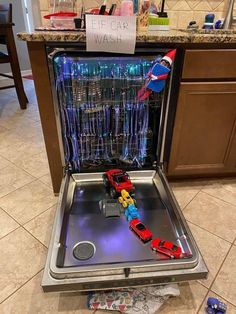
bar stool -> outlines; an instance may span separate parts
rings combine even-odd
[[[0,45],[6,45],[7,49],[7,53],[0,51],[0,64],[5,63],[10,63],[11,68],[12,72],[12,75],[5,74],[0,72],[0,76],[12,79],[14,80],[14,85],[8,85],[0,88],[0,90],[16,87],[16,91],[20,105],[21,109],[26,109],[27,107],[28,100],[25,93],[22,80],[19,63],[16,49],[12,27],[15,25],[12,22],[12,4],[0,4]]]

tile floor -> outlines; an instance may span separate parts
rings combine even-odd
[[[0,91],[0,250],[1,254],[0,263],[0,313],[77,313],[81,314],[94,312],[86,309],[86,295],[78,293],[43,294],[40,284],[47,251],[57,198],[53,195],[46,155],[33,83],[29,80],[24,80],[25,89],[30,102],[27,111],[20,111],[14,90]],[[228,304],[228,314],[236,313],[236,184],[236,179],[218,179],[216,180],[200,180],[171,183],[172,187],[210,271],[208,279],[180,285],[181,295],[177,298],[171,298],[161,309],[158,313],[175,313],[179,314],[204,313],[205,302],[208,296],[218,296]],[[96,311],[96,314],[108,313],[101,311]],[[6,81],[0,81],[1,86]]]

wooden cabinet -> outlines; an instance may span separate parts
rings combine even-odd
[[[234,82],[217,82],[211,83],[205,82],[181,83],[177,108],[170,158],[168,168],[168,175],[171,176],[220,174],[225,173],[236,173],[236,81]]]
[[[192,49],[194,50],[186,50],[185,55],[183,68],[182,79],[190,79],[194,80],[199,79],[204,80],[208,79],[213,80],[217,79],[221,80],[228,79],[236,79],[236,61],[236,49],[214,49],[198,50]]]

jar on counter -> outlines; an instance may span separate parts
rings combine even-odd
[[[148,29],[149,9],[150,11],[150,0],[140,0],[139,3],[138,21],[138,31],[147,31]]]
[[[124,0],[121,2],[120,11],[120,15],[123,16],[133,16],[134,14],[134,7],[133,0]]]

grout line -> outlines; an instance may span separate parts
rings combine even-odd
[[[21,228],[21,225],[18,226],[14,229],[12,230],[8,233],[1,237],[0,236],[0,241],[5,238],[5,237],[9,235],[20,228]]]
[[[196,197],[200,192],[202,190],[200,190],[194,195],[196,196],[193,196],[189,202],[182,208],[182,211],[184,211],[184,210]],[[177,202],[178,202],[178,201],[177,200]]]
[[[8,195],[26,186],[29,184],[33,183],[33,182],[37,181],[37,178],[36,178],[32,176],[32,178],[33,180],[25,184],[20,187],[19,187],[12,191],[1,197],[0,200],[7,196],[10,196]],[[1,208],[3,209],[2,206]]]
[[[233,243],[232,243],[222,262],[212,282],[210,285],[209,290],[211,290],[213,285],[214,284],[219,273],[222,268],[222,267],[230,252],[232,247],[233,247]]]
[[[236,207],[236,205],[222,199],[218,197],[212,195],[208,193],[203,190],[201,191],[211,197],[221,201],[229,205]]]
[[[200,305],[199,306],[197,311],[196,314],[200,313],[201,308],[204,303],[207,296],[210,290],[204,286],[200,283],[203,287],[207,289],[206,293]]]
[[[58,204],[56,203],[51,206],[47,207],[48,208],[44,210],[38,214],[34,216],[34,217],[27,221],[23,223],[23,224],[17,221],[16,218],[15,218],[4,209],[5,208],[0,207],[1,209],[17,223],[22,227],[23,227],[30,222],[39,216],[44,213],[48,210],[52,208],[54,206]]]
[[[38,242],[44,246],[47,250],[48,252],[48,247],[37,238],[23,226],[20,226],[30,235]]]
[[[47,211],[51,209],[52,207],[57,206],[57,203],[53,204],[53,205],[49,207],[45,210],[35,216],[28,221],[23,224],[20,225],[23,227],[27,224],[31,222],[36,218],[37,218],[41,215],[43,214]]]
[[[0,154],[0,157],[4,158],[5,160],[9,162],[14,166],[21,170],[22,171],[27,172],[25,173],[29,175],[33,178],[38,179],[40,179],[36,177],[30,173],[26,170],[22,168],[21,167],[10,160],[8,159],[4,156]],[[41,151],[36,154],[31,155],[27,156],[30,158],[34,158],[32,157],[40,154],[45,152],[44,151],[43,149],[42,151]],[[47,171],[46,175],[48,173]],[[8,147],[7,145],[6,148]],[[5,168],[8,166],[4,167]]]
[[[202,285],[202,286],[208,290],[210,289],[205,285],[204,284],[201,280],[205,280],[203,279],[198,279],[197,282]]]
[[[231,241],[226,239],[221,236],[219,236],[219,235],[212,232],[205,228],[201,226],[196,224],[197,223],[194,223],[191,221],[187,219],[186,220],[186,221],[194,225],[195,226],[196,226],[205,231],[206,231],[211,234],[229,243],[229,244],[233,244],[232,243]]]
[[[11,165],[26,173],[28,175],[33,179],[35,179],[31,181],[12,191],[1,197],[0,198],[0,199],[8,195],[13,192],[14,192],[23,187],[38,180],[44,185],[52,190],[52,187],[51,187],[42,181],[40,179],[44,176],[48,174],[48,170],[46,173],[39,177],[36,177],[30,173],[26,170],[22,168],[18,165],[11,161],[5,157],[1,155],[0,156],[0,157],[4,159],[10,163],[11,163]],[[44,151],[40,151],[40,152],[28,157],[34,157],[32,156],[38,155],[42,153],[44,153]],[[0,169],[4,169],[8,167],[9,166],[6,166],[2,168]],[[49,168],[49,165],[48,166]]]
[[[44,268],[44,267],[42,268],[30,278],[19,287],[13,292],[2,301],[1,300],[0,305],[4,303],[6,301],[18,291],[23,287],[30,281],[40,273]]]
[[[226,302],[235,307],[236,307],[236,305],[229,301],[224,297],[213,291],[214,290],[209,290],[209,292],[211,292],[215,294],[221,299],[222,299]]]
[[[0,207],[10,218],[12,218],[21,228],[22,224],[17,221],[14,217],[7,212],[4,208]]]
[[[49,173],[46,173],[46,174],[42,176],[39,178],[38,179],[40,182],[50,189],[55,197],[59,197],[57,196],[59,195],[55,196],[55,194],[53,191],[53,188],[51,184],[51,186],[44,182],[40,180],[43,176],[47,175]],[[49,175],[51,178],[50,172]]]

